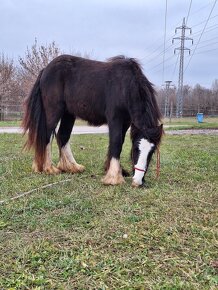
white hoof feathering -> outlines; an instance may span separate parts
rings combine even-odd
[[[61,153],[60,160],[57,166],[60,170],[64,172],[75,173],[80,173],[84,171],[85,169],[85,167],[84,166],[77,163],[73,156],[70,146],[69,141],[65,146],[61,148]]]
[[[140,186],[141,185],[143,184],[141,182],[140,184],[136,182],[133,180],[132,183],[132,187],[135,187],[136,188]]]
[[[112,158],[110,162],[110,165],[106,175],[105,176],[102,180],[103,184],[108,185],[116,185],[124,183],[125,181],[122,175],[122,171],[120,165],[119,160]]]
[[[33,172],[40,173],[38,172],[43,172],[47,174],[59,174],[61,171],[56,167],[52,164],[51,153],[51,140],[50,143],[47,144],[45,153],[45,157],[42,168],[43,169],[39,168],[39,167],[36,161],[36,158],[33,162],[32,167]]]
[[[43,172],[45,172],[47,174],[59,174],[61,171],[56,167],[52,165],[48,166],[50,167],[45,167],[43,168]]]

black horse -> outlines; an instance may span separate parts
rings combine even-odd
[[[134,59],[121,56],[112,58],[105,62],[96,61],[68,55],[62,55],[50,62],[45,69],[41,71],[26,102],[26,108],[23,123],[24,132],[28,132],[27,148],[33,147],[35,151],[33,166],[33,171],[50,173],[69,172],[74,173],[83,171],[84,167],[76,162],[71,151],[69,140],[76,117],[86,120],[90,125],[99,126],[107,123],[109,127],[109,143],[108,156],[105,164],[106,174],[102,181],[106,184],[120,184],[124,182],[123,173],[119,160],[126,133],[131,124],[132,156],[134,173],[132,186],[141,185],[152,155],[159,144],[163,133],[162,125],[160,125],[161,115],[155,97],[155,92],[152,85],[143,74],[139,63]],[[51,154],[51,142],[59,121],[61,121],[56,137],[60,153],[60,159],[57,167],[52,165]]]

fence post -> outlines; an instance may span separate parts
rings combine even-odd
[[[3,121],[4,119],[4,108],[2,104],[2,97],[0,94],[0,121]]]
[[[172,116],[173,112],[173,103],[171,100],[170,104],[170,108],[169,117],[169,122],[171,123]]]

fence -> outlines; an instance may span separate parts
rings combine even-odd
[[[23,115],[23,105],[19,104],[7,105],[9,104],[4,104],[0,105],[0,121],[8,121],[21,120]]]
[[[193,105],[189,106],[184,106],[182,116],[185,117],[196,117],[197,113],[202,113],[205,115],[203,116],[212,117],[218,117],[218,106],[210,107],[205,107],[198,105],[196,106]],[[168,118],[176,118],[176,105],[171,105],[168,109],[167,111],[164,106],[160,106],[161,111],[162,115]]]
[[[12,121],[21,120],[23,115],[23,111],[24,109],[22,104],[3,104],[1,105],[0,106],[0,121]],[[202,113],[207,117],[218,117],[218,107],[210,108],[203,108],[197,107],[199,108],[189,107],[184,107],[183,110],[183,117],[196,117],[197,113]],[[175,106],[171,106],[171,107],[167,113],[167,118],[175,118],[176,116],[176,108]],[[164,117],[164,109],[161,105],[161,112]]]

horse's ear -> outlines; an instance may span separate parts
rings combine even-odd
[[[161,124],[155,127],[149,128],[147,128],[146,127],[142,129],[145,131],[151,133],[156,133],[154,132],[159,133],[163,132],[163,124]]]
[[[157,145],[160,143],[162,135],[164,134],[163,125],[162,123],[161,125],[151,128],[146,129],[146,132],[145,133],[148,139],[152,140],[150,141]]]

